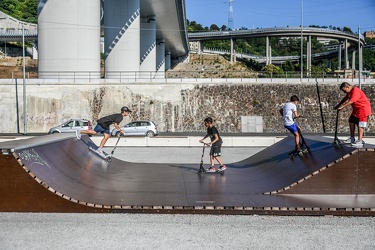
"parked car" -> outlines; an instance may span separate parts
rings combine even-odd
[[[131,136],[135,135],[151,137],[155,136],[159,134],[157,127],[157,126],[154,122],[150,121],[133,121],[120,128],[124,130],[125,136]],[[120,132],[115,128],[114,128],[111,133],[112,136],[117,136]]]
[[[50,134],[59,133],[63,133],[76,132],[76,130],[82,130],[91,129],[91,123],[89,120],[83,119],[69,119],[71,120],[67,121],[60,125],[55,127],[51,128],[48,133]]]

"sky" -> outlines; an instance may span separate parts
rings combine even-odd
[[[375,31],[375,0],[235,0],[232,2],[233,10],[233,24],[235,30],[244,27],[249,29],[254,28],[291,27],[300,26],[302,21],[303,26],[316,25],[329,27],[330,25],[342,28],[345,26],[350,28],[355,34],[360,26],[360,32],[371,31]],[[186,13],[188,21],[195,21],[205,27],[210,27],[212,23],[219,26],[228,25],[229,7],[229,0],[185,0],[186,4]]]

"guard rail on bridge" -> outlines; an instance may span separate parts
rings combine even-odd
[[[335,39],[346,39],[350,42],[354,43],[358,43],[358,35],[356,34],[349,33],[335,30],[319,28],[303,27],[284,27],[277,27],[273,28],[252,29],[244,30],[225,31],[209,32],[204,32],[188,33],[189,41],[195,41],[232,39],[253,38],[258,37],[295,36],[301,36],[302,33],[304,37],[305,36],[310,36],[325,37]],[[363,45],[365,43],[364,36],[360,34],[360,40]]]

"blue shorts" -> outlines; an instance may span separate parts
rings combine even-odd
[[[287,129],[294,135],[298,132],[298,125],[295,123],[289,126],[283,126]]]
[[[102,127],[101,125],[97,124],[94,129],[95,132],[97,133],[101,133],[110,134],[110,131],[109,130]]]

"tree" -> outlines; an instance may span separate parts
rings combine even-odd
[[[295,71],[295,68],[291,61],[287,60],[283,66],[283,70],[287,72],[291,72]]]
[[[216,24],[212,24],[210,27],[210,31],[220,31],[220,29]]]
[[[282,68],[279,67],[272,64],[267,64],[269,65],[264,66],[262,70],[263,71],[267,73],[280,74],[284,73],[283,72]]]

